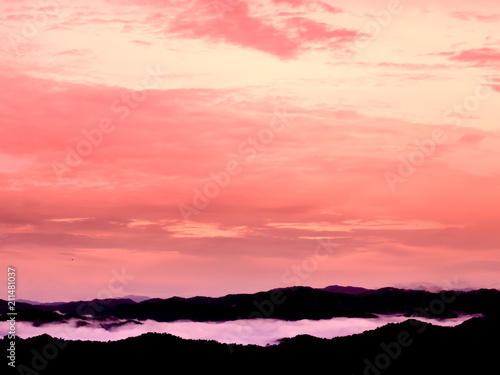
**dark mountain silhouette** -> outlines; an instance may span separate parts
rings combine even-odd
[[[36,308],[38,308],[39,307],[34,307],[33,305],[16,301],[15,305],[16,311],[17,309],[24,310]],[[8,311],[8,302],[4,300],[0,299],[0,314],[2,314]]]
[[[357,295],[370,291],[372,290],[360,287],[344,286],[332,285],[319,289],[326,291],[335,293],[339,293]]]
[[[392,324],[360,334],[328,340],[302,335],[283,340],[279,345],[264,347],[221,344],[213,341],[185,340],[166,334],[149,334],[114,342],[67,341],[54,339],[47,335],[23,340],[18,338],[16,345],[17,364],[25,367],[14,370],[2,364],[8,370],[2,373],[54,375],[117,374],[184,373],[213,373],[220,374],[249,373],[276,374],[294,373],[325,373],[355,375],[418,375],[467,374],[497,373],[500,328],[498,316],[471,319],[456,327],[439,327],[412,320],[397,324]],[[5,337],[2,341],[2,352],[9,344]]]
[[[23,299],[18,299],[17,302],[20,303],[24,303],[34,305],[41,305],[42,303],[35,301]]]
[[[17,299],[18,304],[19,303],[24,303],[32,305],[39,305],[50,306],[66,304],[71,302],[41,302],[23,299]],[[112,299],[129,299],[135,302],[140,302],[151,299],[151,298],[147,296],[131,295],[127,295],[122,297]],[[73,302],[75,301],[70,301]]]
[[[33,322],[33,325],[38,326],[48,323],[55,322],[65,321],[71,316],[67,315],[62,315],[55,312],[37,309],[26,309],[22,311],[22,317],[17,316],[15,320],[29,321]],[[7,321],[11,318],[6,314],[2,314],[0,317],[0,321]]]
[[[407,316],[422,316],[444,318],[456,317],[458,313],[488,315],[497,311],[500,304],[500,290],[484,289],[467,292],[450,292],[436,293],[388,288],[365,291],[359,294],[338,293],[306,287],[295,287],[252,294],[235,294],[217,298],[207,297],[152,299],[137,303],[130,299],[112,299],[72,302],[55,305],[33,305],[18,303],[16,307],[19,314],[18,319],[23,320],[23,310],[59,311],[64,314],[75,316],[91,315],[97,317],[113,316],[118,318],[143,320],[148,319],[164,322],[186,319],[197,321],[219,321],[254,318],[270,318],[288,320],[315,319],[326,319],[336,317],[350,317],[371,318],[378,314],[403,314]],[[0,314],[7,312],[7,302],[0,300]],[[47,319],[46,314],[39,319]]]
[[[69,302],[41,302],[29,300],[21,299],[19,299],[15,302],[18,303],[24,303],[32,305],[36,305],[51,306],[60,305]]]
[[[127,295],[120,298],[125,299],[129,299],[134,301],[135,302],[142,302],[151,299],[151,298],[147,296],[131,295]]]

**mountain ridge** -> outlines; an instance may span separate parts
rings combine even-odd
[[[225,344],[204,340],[187,340],[168,334],[150,333],[117,341],[103,342],[57,340],[47,334],[27,339],[17,339],[16,348],[18,363],[28,367],[33,363],[37,364],[37,369],[53,375],[67,374],[70,367],[72,375],[122,373],[154,373],[171,365],[181,366],[187,373],[214,370],[219,374],[233,374],[236,369],[246,368],[250,371],[259,371],[267,374],[308,372],[306,373],[324,372],[325,368],[336,374],[349,375],[402,375],[425,374],[429,375],[487,373],[498,365],[496,357],[499,347],[498,342],[485,339],[500,336],[500,325],[498,319],[488,318],[474,318],[455,327],[442,327],[411,320],[400,323],[392,323],[364,333],[330,339],[321,339],[306,334],[284,339],[277,345],[262,347],[254,345]],[[57,352],[45,361],[33,362],[34,354],[39,353],[39,359],[44,353],[43,349],[51,346]],[[9,346],[8,338],[2,338],[0,342],[5,348]],[[400,340],[401,334],[405,334],[405,341]],[[19,373],[14,369],[7,369],[13,373]]]
[[[28,315],[34,319],[37,315],[33,311],[45,311],[58,312],[72,316],[82,316],[89,315],[97,317],[111,316],[123,319],[153,320],[166,322],[184,319],[195,321],[219,321],[260,318],[270,318],[286,320],[314,319],[313,320],[341,317],[375,318],[378,314],[399,314],[407,316],[436,316],[430,309],[434,302],[443,306],[437,315],[441,318],[457,318],[457,313],[490,315],[497,313],[500,305],[500,291],[493,289],[483,289],[467,292],[450,291],[438,293],[423,291],[404,290],[391,287],[364,291],[357,289],[346,289],[357,294],[332,292],[308,287],[290,287],[292,288],[277,289],[251,294],[232,294],[221,297],[173,297],[166,299],[152,299],[136,302],[130,299],[96,299],[89,301],[76,301],[53,305],[32,305],[18,302],[15,307],[20,313],[18,319],[23,320],[22,310],[32,310]],[[0,299],[0,313],[4,321],[7,317],[7,302]]]

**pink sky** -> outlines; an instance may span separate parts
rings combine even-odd
[[[0,252],[1,266],[14,265],[18,270],[18,297],[45,301],[91,298],[107,295],[139,294],[157,297],[228,294],[299,284],[320,287],[333,284],[373,287],[431,284],[441,286],[500,287],[500,195],[500,40],[498,32],[500,6],[497,0],[433,1],[337,1],[273,0],[251,1],[225,0],[173,0],[47,1],[47,6],[16,0],[1,3],[0,102]],[[318,240],[335,242],[335,250],[318,248]],[[128,279],[117,288],[116,272],[126,272]],[[216,186],[211,176],[221,176]]]

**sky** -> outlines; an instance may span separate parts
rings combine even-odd
[[[60,0],[34,1],[19,0],[0,3],[0,206],[0,266],[16,268],[18,298],[42,301],[60,301],[112,297],[132,294],[159,297],[207,295],[216,296],[298,285],[321,287],[333,284],[378,287],[500,288],[500,197],[500,38],[498,32],[500,6],[497,0],[385,1],[243,0]]]

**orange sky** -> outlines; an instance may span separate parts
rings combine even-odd
[[[319,287],[334,284],[371,287],[425,285],[500,288],[500,197],[500,40],[498,36],[500,6],[497,0],[463,1],[372,1],[368,2],[284,0],[241,1],[237,0],[115,0],[105,1],[49,0],[45,6],[18,0],[1,3],[0,102],[0,256],[2,266],[12,265],[18,268],[18,298],[50,301],[136,294],[163,297],[249,292],[296,284]],[[116,272],[128,275],[118,289]]]

